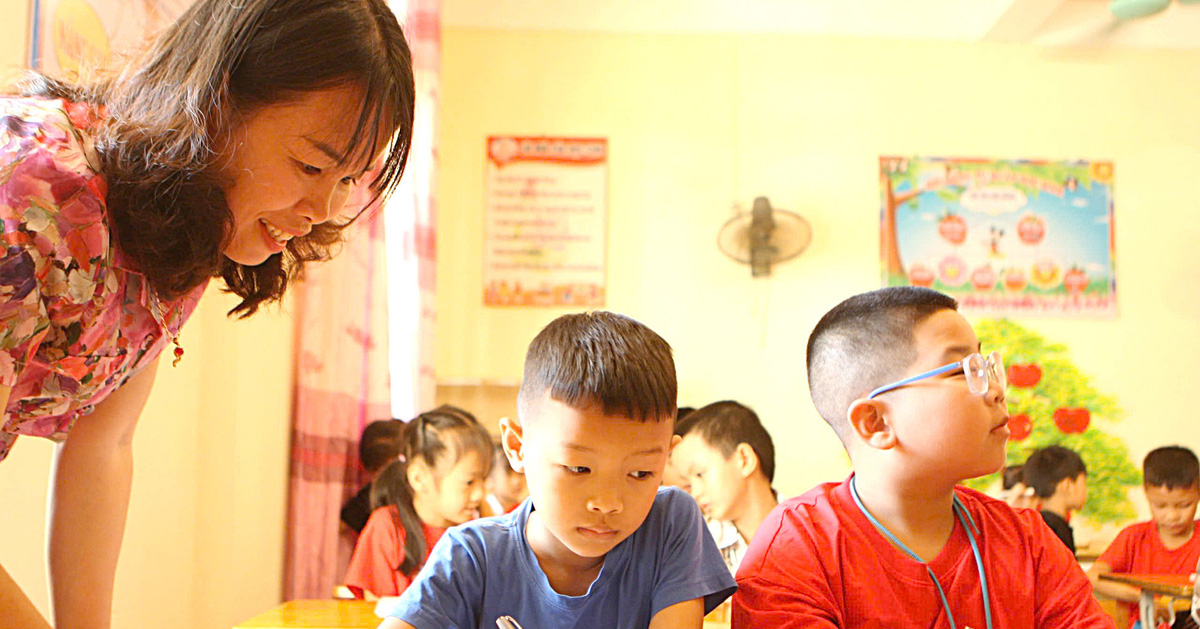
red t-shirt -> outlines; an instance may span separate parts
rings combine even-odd
[[[358,539],[343,584],[361,598],[363,590],[369,591],[377,596],[397,596],[407,588],[412,579],[396,570],[404,558],[405,531],[395,523],[396,507],[392,505],[378,508],[372,513]],[[426,555],[421,562],[422,566],[430,551],[446,530],[422,523],[427,544]]]
[[[1180,547],[1173,549],[1164,548],[1154,521],[1132,524],[1122,530],[1097,561],[1107,564],[1114,573],[1149,574],[1168,574],[1185,575],[1195,573],[1200,557],[1200,536],[1194,528],[1191,538]],[[1121,602],[1129,610],[1131,625],[1140,618],[1137,604]]]
[[[924,563],[917,562],[887,541],[857,508],[849,492],[848,480],[823,484],[776,507],[758,529],[737,572],[738,589],[733,598],[732,628],[838,627],[842,628],[949,627],[945,610]],[[1096,602],[1087,576],[1035,510],[1013,511],[1007,504],[961,486],[956,492],[981,533],[975,538],[984,559],[994,629],[1113,628],[1113,623]],[[950,539],[930,565],[944,589],[957,627],[986,628],[981,583],[967,533],[957,519]]]

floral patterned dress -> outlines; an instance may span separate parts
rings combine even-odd
[[[12,388],[0,425],[0,460],[6,457],[18,435],[34,435],[61,441],[82,416],[156,358],[194,310],[205,288],[201,286],[177,301],[159,303],[140,274],[128,268],[111,240],[105,212],[106,187],[89,133],[101,112],[91,106],[63,101],[1,97],[0,102],[0,234],[5,250],[0,259],[0,385]]]

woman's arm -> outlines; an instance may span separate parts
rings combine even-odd
[[[134,430],[152,386],[157,366],[154,362],[97,406],[93,413],[78,419],[65,442],[57,448],[50,501],[48,550],[53,614],[57,629],[108,629],[111,625],[113,582],[127,515],[132,475],[132,439]]]
[[[51,629],[47,623],[21,589],[0,565],[0,610],[4,610],[5,626],[11,629]]]

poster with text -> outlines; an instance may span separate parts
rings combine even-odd
[[[1022,315],[1114,317],[1117,312],[1113,241],[1113,166],[1111,161],[1047,161],[885,156],[880,158],[881,204],[881,252],[885,285],[913,285],[933,288],[956,298],[964,310],[996,316]]]
[[[32,32],[29,59],[30,66],[50,75],[72,81],[86,79],[99,69],[113,66],[121,55],[131,53],[146,45],[151,38],[174,21],[192,4],[193,0],[35,0],[32,4]]]
[[[484,297],[485,306],[556,306],[589,307],[605,305],[607,218],[607,140],[602,138],[576,138],[493,136],[488,138],[485,180]]]

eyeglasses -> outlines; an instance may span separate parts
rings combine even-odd
[[[989,388],[989,380],[994,380],[1003,391],[1007,384],[1005,371],[1001,357],[997,351],[993,351],[985,357],[978,353],[971,354],[962,360],[880,387],[872,391],[867,397],[869,399],[920,380],[960,370],[965,374],[969,390],[976,395],[985,395]]]

